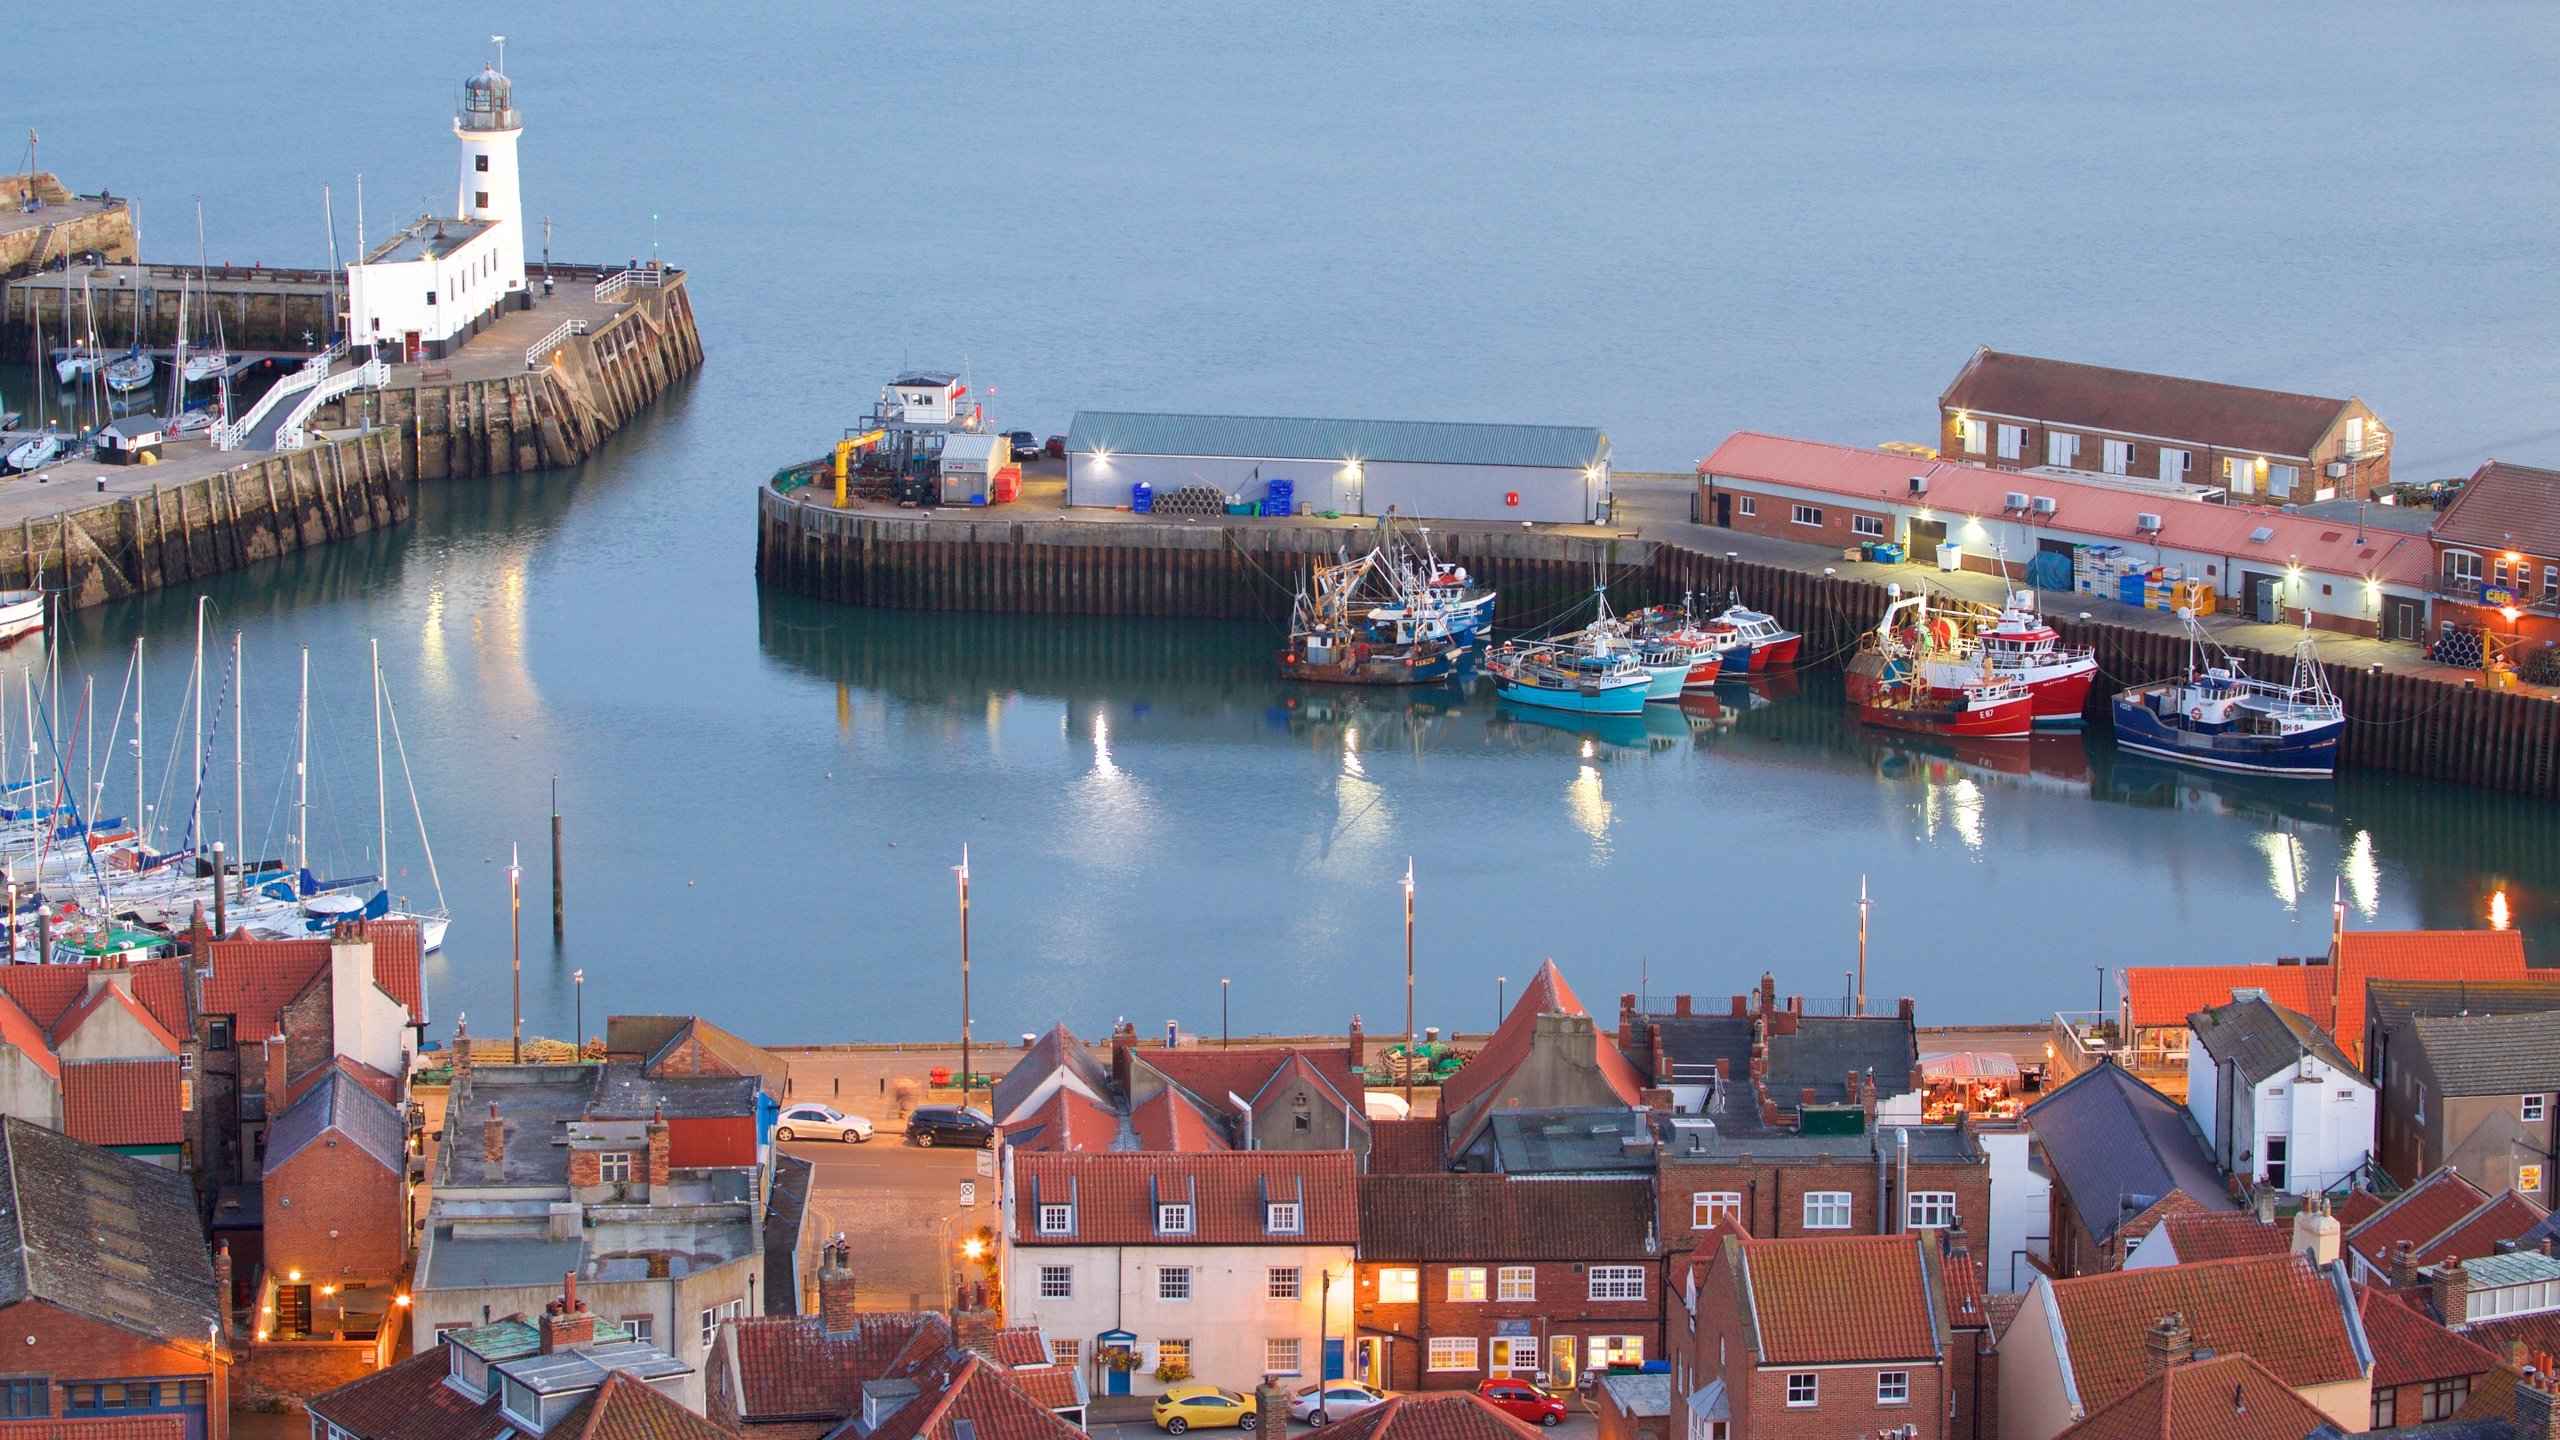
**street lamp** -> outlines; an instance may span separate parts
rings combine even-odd
[[[971,974],[969,936],[970,898],[970,873],[967,848],[964,843],[963,859],[957,867],[960,951],[963,1013],[962,1060],[960,1077],[961,1105],[965,1108],[969,1102],[971,1055]]]
[[[1220,982],[1221,986],[1221,1023],[1222,1048],[1228,1048],[1231,1043],[1229,1023],[1229,996],[1231,983],[1230,979],[1222,978]]]
[[[1507,977],[1497,976],[1497,1008],[1495,1018],[1495,1028],[1498,1029],[1507,1011]]]
[[[583,1026],[583,968],[573,970],[573,987],[575,999],[576,1032],[575,1037],[575,1047],[578,1058],[583,1059],[585,1037]]]
[[[1413,944],[1415,884],[1412,859],[1409,855],[1407,873],[1403,881],[1405,940],[1406,1035],[1406,1068],[1405,1098],[1409,1112],[1413,1097],[1413,1071],[1417,1059],[1416,1034],[1414,1015],[1414,955]]]

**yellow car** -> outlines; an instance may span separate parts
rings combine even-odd
[[[1193,1428],[1235,1427],[1250,1432],[1258,1429],[1259,1415],[1253,1399],[1210,1384],[1186,1384],[1170,1388],[1157,1399],[1153,1411],[1154,1424],[1167,1433],[1179,1435]]]

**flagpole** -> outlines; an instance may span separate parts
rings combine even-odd
[[[513,1020],[512,1063],[522,1064],[521,959],[521,922],[520,867],[517,849],[511,843],[511,856],[508,874],[510,895],[513,985]]]

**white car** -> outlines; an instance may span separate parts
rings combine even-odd
[[[1293,1420],[1313,1425],[1321,1425],[1345,1418],[1383,1402],[1388,1397],[1381,1391],[1365,1384],[1344,1380],[1333,1380],[1320,1387],[1311,1386],[1296,1393],[1291,1400],[1289,1412]],[[1323,1403],[1322,1414],[1318,1414],[1317,1405],[1320,1396]]]
[[[827,1105],[814,1103],[800,1103],[785,1107],[779,1115],[773,1134],[777,1142],[797,1139],[831,1139],[850,1144],[869,1141],[873,1134],[873,1125],[867,1118],[842,1113]]]

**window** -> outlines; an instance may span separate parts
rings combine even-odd
[[[228,1016],[210,1017],[207,1022],[207,1044],[209,1049],[218,1052],[225,1052],[233,1049],[233,1018]]]
[[[1818,1404],[1818,1374],[1799,1372],[1789,1374],[1787,1378],[1786,1404],[1791,1408],[1811,1408]]]
[[[2543,1187],[2543,1167],[2539,1164],[2519,1164],[2517,1171],[2516,1190],[2528,1195],[2538,1196]]]
[[[2396,1387],[2384,1387],[2376,1386],[2372,1393],[2370,1429],[2382,1429],[2396,1426]]]
[[[2477,584],[2481,575],[2481,556],[2465,551],[2447,551],[2444,555],[2443,571],[2446,581],[2459,585]]]
[[[1863,515],[1854,515],[1851,523],[1853,532],[1860,536],[1870,538],[1882,538],[1886,532],[1885,522],[1879,517]]]
[[[425,293],[425,303],[429,306],[434,306],[437,302],[437,291],[430,290]]]
[[[2560,565],[2544,565],[2542,575],[2542,588],[2545,598],[2560,593]]]
[[[1906,1227],[1916,1229],[1948,1229],[1957,1222],[1956,1197],[1954,1192],[1913,1191],[1907,1196]]]
[[[1535,1374],[1538,1369],[1538,1345],[1534,1339],[1514,1337],[1495,1337],[1489,1343],[1488,1372],[1500,1374]]]
[[[1190,1369],[1191,1341],[1187,1338],[1162,1339],[1157,1342],[1157,1358],[1160,1366],[1177,1366],[1186,1371]]]
[[[1042,1265],[1039,1269],[1039,1296],[1044,1299],[1069,1299],[1073,1297],[1073,1267],[1069,1265]]]
[[[1296,1267],[1271,1267],[1267,1273],[1267,1299],[1294,1300],[1300,1298],[1302,1291],[1301,1270]]]
[[[49,1378],[44,1376],[18,1376],[0,1380],[0,1415],[9,1418],[47,1417],[51,1414]]]
[[[2288,1161],[2289,1146],[2287,1136],[2269,1135],[2264,1138],[2264,1180],[2270,1188],[2281,1192],[2287,1188],[2289,1166]]]
[[[1803,526],[1820,527],[1824,522],[1823,511],[1819,507],[1802,504],[1797,504],[1792,507],[1792,523]]]
[[[1741,1192],[1695,1192],[1692,1197],[1692,1221],[1694,1229],[1706,1229],[1722,1221],[1740,1222]]]
[[[632,1173],[632,1156],[630,1152],[603,1152],[598,1156],[600,1181],[606,1183],[621,1183],[630,1181]]]
[[[1851,1193],[1843,1191],[1806,1192],[1803,1198],[1803,1227],[1807,1229],[1848,1229],[1851,1225]]]
[[[2502,559],[2493,562],[2491,569],[2491,585],[2503,588],[2510,585],[2510,574],[2508,562]]]
[[[2011,460],[2023,459],[2026,433],[2024,426],[2003,424],[1996,427],[1997,451],[2000,458]]]
[[[1588,1271],[1588,1298],[1593,1301],[1608,1300],[1641,1300],[1645,1298],[1645,1269],[1641,1266],[1606,1266],[1594,1265]]]
[[[1266,1206],[1266,1227],[1268,1232],[1275,1235],[1296,1235],[1302,1230],[1301,1205],[1297,1202],[1273,1202]]]
[[[1428,1369],[1433,1372],[1451,1372],[1472,1371],[1477,1368],[1475,1339],[1471,1337],[1433,1337],[1430,1342],[1428,1357]]]
[[[2423,1391],[2421,1422],[2450,1419],[2468,1398],[2470,1390],[2470,1377],[2463,1376],[2427,1382]]]
[[[1482,1267],[1453,1267],[1446,1272],[1446,1300],[1453,1302],[1483,1302],[1487,1294],[1487,1270]]]
[[[743,1300],[732,1300],[700,1312],[700,1337],[703,1348],[707,1351],[714,1342],[723,1323],[739,1319],[743,1316],[744,1308]]]
[[[1389,1268],[1378,1271],[1378,1299],[1380,1303],[1397,1304],[1417,1304],[1419,1291],[1419,1271],[1412,1268]]]
[[[2188,451],[2163,447],[2159,453],[2159,477],[2165,481],[2177,482],[2185,480],[2191,469],[2191,457]]]
[[[1160,1300],[1173,1301],[1186,1301],[1192,1299],[1192,1268],[1187,1266],[1170,1266],[1158,1268],[1158,1295]]]
[[[1904,1405],[1909,1402],[1909,1375],[1907,1371],[1880,1371],[1877,1376],[1877,1404],[1881,1406],[1893,1406]]]
[[[1073,1233],[1073,1206],[1044,1204],[1039,1207],[1038,1232],[1043,1235],[1068,1235]]]
[[[1192,1207],[1187,1203],[1166,1203],[1157,1206],[1157,1226],[1159,1233],[1170,1235],[1186,1235],[1192,1233]]]
[[[479,154],[474,156],[475,171],[479,173],[487,173],[489,169],[488,156],[484,154]]]
[[[1985,453],[1988,445],[1988,427],[1986,422],[1976,418],[1962,418],[1957,422],[1963,451],[1968,454],[1979,455]]]
[[[1266,1338],[1263,1370],[1269,1374],[1291,1376],[1300,1374],[1301,1340],[1295,1337],[1279,1338]]]
[[[2116,475],[2130,475],[2135,448],[2134,442],[2126,441],[2108,440],[2103,442],[2102,467],[2105,473]]]
[[[475,192],[475,208],[485,209],[489,207],[489,192]]]
[[[1501,1301],[1530,1301],[1536,1298],[1535,1272],[1532,1266],[1504,1266],[1498,1270],[1496,1296]]]
[[[654,1344],[654,1316],[648,1315],[624,1316],[620,1322],[636,1341],[646,1344]]]
[[[1756,517],[1756,497],[1747,495],[1737,497],[1737,505],[1738,513],[1747,517]]]
[[[1588,1367],[1595,1370],[1608,1366],[1641,1366],[1644,1360],[1643,1337],[1631,1335],[1596,1335],[1589,1338],[1587,1349]]]
[[[2047,465],[2067,468],[2075,465],[2079,447],[2079,437],[2068,433],[2048,432]]]
[[[2268,494],[2279,497],[2290,496],[2298,483],[2300,472],[2298,467],[2289,465],[2270,465],[2268,469]]]
[[[2524,1095],[2521,1100],[2521,1119],[2526,1122],[2541,1122],[2546,1119],[2547,1109],[2547,1095]]]

